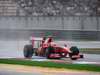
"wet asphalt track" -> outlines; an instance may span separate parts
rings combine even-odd
[[[84,57],[83,59],[79,59],[75,61],[70,61],[76,64],[99,64],[100,66],[100,55],[94,54],[84,54],[83,53]],[[12,50],[8,51],[4,50],[5,51],[0,51],[0,58],[24,58],[23,53],[23,51],[21,50],[16,51],[18,50]],[[34,61],[34,60],[39,61],[46,61],[48,60],[44,57],[41,57],[33,56],[31,60]],[[68,61],[72,60],[68,58],[63,58],[62,60]]]
[[[24,58],[23,53],[23,47],[24,45],[30,43],[27,41],[23,41],[17,40],[19,41],[0,41],[0,58]],[[84,54],[84,59],[79,59],[76,61],[72,61],[72,63],[81,64],[100,64],[100,55],[98,54],[99,55],[95,54]],[[32,56],[34,57],[30,60],[44,61],[48,60],[47,59],[43,57],[38,57]],[[67,58],[64,58],[65,61],[69,61],[71,59]],[[99,46],[98,45],[98,41],[97,44],[98,48]]]

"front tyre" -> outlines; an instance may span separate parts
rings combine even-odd
[[[69,56],[71,60],[76,60],[78,59],[74,57],[73,59],[73,54],[71,53],[69,53]]]
[[[70,48],[71,52],[72,53],[69,53],[70,58],[73,60],[77,60],[79,58],[75,57],[72,57],[76,55],[77,57],[79,54],[79,49],[75,46],[73,46]]]
[[[23,51],[25,59],[26,58],[32,58],[34,52],[33,47],[32,45],[25,45],[24,47],[24,51]]]

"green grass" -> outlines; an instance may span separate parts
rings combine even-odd
[[[100,54],[100,48],[80,48],[80,52],[84,53],[93,54]]]
[[[89,71],[100,72],[100,66],[96,65],[92,65],[82,64],[68,64],[62,63],[58,63],[47,61],[43,62],[45,61],[35,61],[25,60],[11,59],[0,59],[0,64],[13,64],[20,65],[33,66],[43,67],[54,68],[62,68],[76,70],[80,70]]]

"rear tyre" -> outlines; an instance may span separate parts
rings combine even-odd
[[[37,52],[35,52],[35,56],[38,56]]]
[[[35,56],[38,56],[37,49],[34,49],[34,52]]]
[[[47,48],[46,47],[46,51],[45,54],[47,59],[51,59],[50,58],[51,53],[54,53],[54,47],[50,46]]]
[[[24,46],[24,50],[23,54],[24,52],[24,57],[27,58],[32,58],[34,51],[33,46],[31,45],[26,45]]]
[[[50,52],[49,48],[46,48],[46,50],[45,55],[47,59],[50,59]]]

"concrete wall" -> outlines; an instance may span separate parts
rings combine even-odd
[[[34,33],[34,36],[41,37],[42,32],[43,33],[48,34],[48,33],[52,34],[56,33],[56,38],[59,39],[76,40],[100,40],[100,17],[21,17],[11,16],[13,17],[9,16],[7,17],[1,16],[0,19],[0,40],[16,40],[14,39],[28,40],[30,36],[32,36]]]
[[[46,29],[53,30],[87,30],[92,31],[90,30],[95,31],[100,30],[100,16],[99,18],[95,17],[0,17],[0,29],[44,29],[48,30]]]

